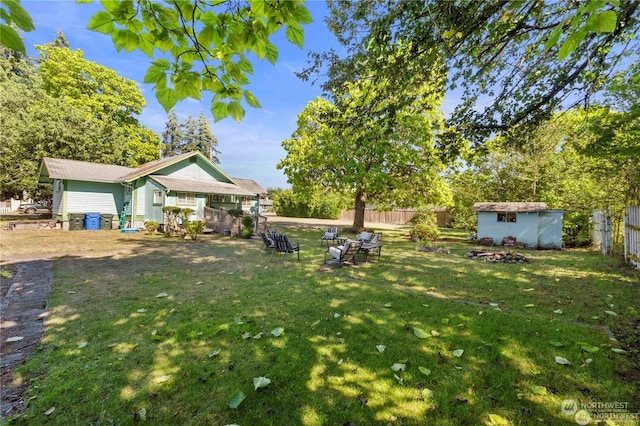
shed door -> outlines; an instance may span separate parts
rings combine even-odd
[[[538,218],[539,223],[538,228],[538,248],[543,249],[562,249],[562,211],[554,211],[552,212],[543,212],[539,213]]]

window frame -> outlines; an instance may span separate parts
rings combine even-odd
[[[177,192],[176,199],[178,205],[181,205],[192,206],[196,205],[196,194],[197,193],[193,192],[179,191],[181,192]]]
[[[515,212],[497,212],[497,222],[504,223],[516,223],[517,221],[517,213]]]
[[[164,203],[164,191],[162,190],[153,190],[153,204],[156,205],[163,205]]]

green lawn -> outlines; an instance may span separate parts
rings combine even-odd
[[[319,247],[322,230],[280,226],[279,230],[301,245],[301,259],[274,257],[260,251],[260,241],[206,235],[194,242],[161,236],[127,235],[114,231],[45,232],[37,234],[40,241],[98,235],[112,244],[90,255],[69,255],[56,261],[47,332],[42,344],[19,373],[30,386],[27,413],[13,420],[18,424],[130,424],[146,421],[153,424],[237,425],[506,424],[577,424],[574,417],[562,413],[563,400],[574,400],[592,416],[613,414],[593,407],[598,403],[627,403],[616,424],[636,424],[632,413],[640,411],[637,341],[615,342],[608,338],[607,329],[626,334],[640,313],[640,274],[591,251],[522,251],[531,263],[515,264],[490,264],[464,257],[471,246],[460,233],[445,235],[451,254],[419,252],[402,231],[384,231],[381,259],[339,269],[322,268],[324,248]],[[255,379],[268,378],[271,383],[256,390]],[[245,396],[237,408],[229,408],[235,396]],[[556,356],[567,360],[570,364],[557,363]],[[628,353],[617,353],[611,349],[626,348]],[[36,233],[25,233],[25,238],[35,238]]]

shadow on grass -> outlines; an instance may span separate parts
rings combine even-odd
[[[589,315],[585,310],[600,308],[599,302],[588,302],[567,289],[583,292],[582,283],[588,279],[599,297],[605,296],[612,277],[571,276],[585,270],[546,263],[542,257],[530,265],[487,265],[463,258],[467,245],[454,246],[451,255],[424,254],[395,234],[387,232],[381,260],[325,272],[317,272],[324,256],[313,231],[287,228],[290,239],[301,241],[301,260],[269,259],[257,240],[236,240],[213,237],[192,242],[156,237],[140,240],[120,239],[114,243],[133,246],[132,252],[91,258],[69,256],[56,261],[47,332],[40,349],[20,372],[31,388],[27,413],[15,422],[29,424],[114,423],[129,424],[145,418],[159,424],[489,424],[494,415],[519,424],[575,424],[574,418],[561,414],[561,402],[569,398],[579,402],[633,401],[638,388],[618,377],[625,367],[624,358],[609,351],[607,336],[599,329],[558,320],[553,312],[559,300],[567,315]],[[237,409],[227,407],[237,390],[247,396]],[[252,380],[266,376],[272,383],[256,391]],[[599,350],[585,352],[577,342],[586,342]],[[555,355],[571,360],[570,366],[557,364]],[[612,297],[628,294],[619,288]],[[564,292],[574,295],[569,304]]]

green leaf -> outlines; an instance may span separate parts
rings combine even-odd
[[[286,32],[286,37],[288,41],[302,49],[303,46],[304,38],[304,34],[302,29],[299,25],[295,24],[287,25]]]
[[[240,103],[236,101],[232,101],[227,105],[227,109],[229,114],[236,122],[240,122],[244,116],[245,111],[244,110],[240,104]]]
[[[590,24],[591,29],[596,32],[601,33],[609,33],[614,32],[617,24],[617,13],[611,10],[610,10],[599,13],[590,16],[587,22],[588,26]]]
[[[386,346],[382,345],[376,345],[376,347],[379,353],[385,352],[384,351],[386,348]]]
[[[213,102],[211,107],[211,111],[214,119],[214,122],[217,122],[225,118],[229,115],[227,104],[222,102]]]
[[[178,99],[177,94],[176,96],[175,90],[166,87],[158,88],[158,85],[156,85],[156,98],[160,104],[165,110],[167,112],[177,103]]]
[[[492,413],[490,413],[489,416],[489,425],[496,426],[507,426],[511,424],[509,421],[500,415]]]
[[[536,385],[532,385],[530,389],[531,389],[532,393],[539,395],[545,395],[547,392],[547,388],[543,386]]]
[[[253,378],[253,382],[255,390],[265,387],[271,383],[270,379],[264,377]]]
[[[275,327],[271,332],[272,335],[276,337],[279,337],[284,332],[284,328],[282,327]]]
[[[208,355],[209,358],[212,358],[220,354],[221,353],[221,349],[219,348],[215,350]]]
[[[617,348],[611,348],[611,351],[615,353],[622,354],[627,354],[627,351],[623,349]]]
[[[608,310],[604,312],[611,316],[615,316],[619,315],[617,313],[613,311]]]
[[[418,338],[423,339],[430,337],[430,334],[427,333],[423,330],[417,327],[413,327],[414,334],[418,337]]]
[[[279,54],[278,50],[276,46],[270,43],[266,45],[266,54],[265,56],[267,59],[272,65],[275,64],[278,58]]]
[[[167,76],[166,75],[165,70],[161,67],[152,64],[148,69],[144,77],[143,82],[148,84],[152,83],[156,84],[161,82],[166,83]]]
[[[562,365],[568,365],[572,363],[566,359],[566,358],[558,356],[555,356],[555,362]]]
[[[9,12],[10,13],[12,22],[20,29],[26,32],[34,30],[35,28],[33,24],[31,16],[27,12],[19,3],[18,1],[3,1],[2,3],[8,6]]]
[[[464,352],[464,350],[462,349],[457,349],[452,352],[454,356],[459,357],[461,357]]]
[[[210,10],[207,11],[201,15],[200,20],[204,25],[214,27],[220,23],[220,21],[217,14]]]
[[[561,35],[562,31],[562,25],[560,24],[556,26],[556,27],[550,34],[548,39],[547,40],[544,45],[544,49],[547,50],[556,45]]]
[[[155,49],[154,40],[153,36],[148,33],[142,33],[140,37],[139,49],[149,57],[153,57],[153,50]]]
[[[236,392],[231,396],[231,399],[228,404],[228,407],[232,409],[237,409],[242,402],[243,402],[246,397],[246,395],[240,390]]]
[[[449,324],[450,321],[449,318],[442,318],[441,321],[441,323],[445,325]]]
[[[126,52],[131,52],[137,48],[139,44],[139,39],[138,35],[134,32],[128,29],[122,29],[117,32],[116,45],[119,47],[124,48]]]
[[[311,14],[307,8],[303,5],[297,5],[294,11],[294,19],[300,24],[309,24],[313,22],[313,19]]]
[[[87,25],[87,29],[101,33],[106,34],[110,34],[114,31],[114,27],[112,15],[108,12],[104,11],[101,11],[94,14],[90,19]]]
[[[581,348],[582,350],[586,352],[593,353],[597,352],[601,349],[599,347],[591,345],[587,343],[583,342],[579,342],[577,343]]]
[[[10,337],[6,339],[6,342],[11,343],[11,342],[15,342],[23,340],[25,338],[22,336],[13,336],[15,337]]]
[[[2,24],[0,26],[0,33],[2,34],[1,41],[2,45],[8,48],[21,53],[26,54],[25,46],[21,38],[15,30],[9,26]]]
[[[426,376],[429,376],[431,374],[431,370],[425,367],[418,367],[419,371]]]

